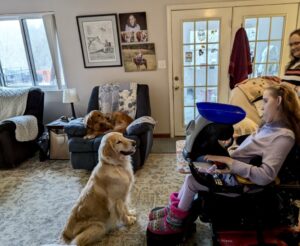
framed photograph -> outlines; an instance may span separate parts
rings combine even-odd
[[[119,40],[119,36],[117,22],[117,14],[107,14],[105,15],[76,16],[79,33],[83,57],[84,63],[85,68],[100,67],[109,67],[122,66],[121,52],[120,47]]]
[[[132,13],[125,13],[119,14],[119,18],[121,33],[121,42],[124,43],[133,43],[148,42],[148,34],[146,16],[146,12],[136,12]]]
[[[142,44],[132,44],[122,45],[122,55],[124,63],[125,72],[130,72],[149,71],[156,70],[157,66],[156,62],[155,47],[154,43],[144,43]]]

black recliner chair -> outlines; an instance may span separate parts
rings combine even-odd
[[[10,121],[2,121],[0,124],[0,168],[6,169],[15,167],[25,160],[33,156],[38,149],[36,139],[31,141],[24,142],[20,142],[16,140],[15,135],[15,131],[16,127],[14,123]],[[44,93],[41,89],[37,88],[32,88],[29,90],[26,107],[24,115],[32,115],[36,117],[38,121],[38,128],[39,132],[37,138],[43,133],[44,129],[43,123],[44,101]]]
[[[69,122],[64,131],[68,134],[69,142],[69,149],[73,168],[91,170],[98,164],[98,150],[103,136],[100,136],[94,139],[83,139],[83,137],[86,133],[82,118],[80,118]],[[127,137],[136,141],[136,151],[132,158],[132,165],[135,172],[138,169],[143,165],[151,150],[153,142],[153,131],[154,125],[143,123],[136,126],[131,132],[127,132],[126,137]],[[148,85],[138,84],[137,86],[136,119],[143,116],[151,116],[151,112]],[[99,110],[99,86],[95,86],[92,91],[88,106],[87,113],[93,110]]]

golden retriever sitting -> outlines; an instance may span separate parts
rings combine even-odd
[[[97,242],[110,230],[116,228],[118,222],[122,222],[126,225],[130,225],[136,222],[136,217],[133,212],[128,209],[129,196],[131,188],[134,182],[134,178],[131,163],[131,159],[130,155],[135,152],[135,141],[123,137],[121,133],[113,132],[104,135],[99,148],[99,162],[93,171],[85,187],[82,191],[71,212],[62,234],[62,238],[68,243],[73,242],[80,246],[92,244]]]
[[[84,120],[84,124],[87,129],[87,132],[85,136],[83,137],[86,139],[91,139],[103,134],[109,130],[113,129],[113,125],[110,123],[102,112],[98,110],[94,110],[89,113],[89,114],[85,116]]]

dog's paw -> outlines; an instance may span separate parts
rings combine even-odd
[[[86,135],[82,138],[87,139],[92,139],[94,137],[91,135]]]
[[[89,140],[89,139],[93,139],[97,136],[93,135],[86,135],[82,138]]]
[[[135,209],[129,209],[128,212],[129,212],[129,216],[136,216],[136,214],[137,214]]]
[[[136,221],[136,217],[134,216],[127,216],[126,221],[126,225],[131,225],[135,223]]]

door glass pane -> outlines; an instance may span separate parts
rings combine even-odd
[[[271,30],[270,39],[281,39],[282,37],[283,30],[283,26],[284,18],[280,16],[281,17],[272,17],[272,25]]]
[[[200,86],[198,85],[204,86],[206,83],[206,66],[197,66],[196,69],[196,86]]]
[[[185,44],[190,43],[194,43],[194,22],[184,22],[183,25],[183,43]]]
[[[271,41],[269,47],[268,63],[269,62],[279,62],[280,58],[281,42],[282,41]]]
[[[194,65],[194,45],[184,45],[184,52],[183,50],[184,58],[184,65]]]
[[[247,35],[249,41],[252,41],[256,40],[256,29],[257,19],[255,18],[249,18],[245,20],[245,28]]]
[[[270,26],[270,18],[266,17],[268,18],[258,18],[258,31],[257,40],[268,40],[269,36]]]
[[[258,63],[267,62],[268,46],[268,42],[258,42],[257,45],[256,49],[255,62]]]
[[[196,102],[205,102],[206,100],[206,87],[197,87],[196,90]]]
[[[208,87],[207,92],[207,101],[210,102],[217,102],[218,94],[218,88],[216,87]]]
[[[219,19],[209,19],[205,20],[201,19],[193,22],[189,20],[183,23],[183,41],[184,39],[183,48],[183,94],[184,116],[184,122],[187,123],[195,117],[195,101],[210,101],[214,102],[217,101],[218,86],[219,82],[219,64],[220,21]],[[208,86],[210,86],[210,98],[207,97],[208,90]],[[195,37],[192,33],[195,26]]]
[[[219,50],[219,45],[217,44],[208,44],[208,58],[207,63],[210,64],[218,64]]]
[[[194,119],[194,112],[195,108],[193,107],[184,107],[184,124],[187,125],[190,121]]]
[[[205,43],[207,40],[207,31],[206,33],[207,26],[207,21],[197,21],[196,24],[196,43]]]
[[[208,86],[213,86],[211,85],[215,86],[218,85],[218,66],[208,66],[207,75],[208,77],[207,82]]]
[[[207,57],[206,49],[206,45],[204,44],[200,44],[202,45],[196,45],[196,65],[205,65],[206,63],[206,55]]]
[[[31,48],[35,67],[37,81],[37,85],[42,86],[56,86],[56,80],[53,65],[52,58],[50,52],[47,38],[44,26],[42,19],[27,19],[26,22],[28,30]]]
[[[184,86],[194,86],[194,67],[184,67]]]
[[[255,42],[249,42],[250,50],[251,61],[253,62],[254,61],[255,49]]]
[[[279,72],[279,64],[277,63],[273,63],[275,64],[268,64],[267,67],[267,75],[276,76],[278,76]]]
[[[194,87],[187,87],[185,88],[184,89],[184,106],[194,106],[195,104],[194,91]]]
[[[259,64],[261,63],[257,63],[256,65],[255,63],[254,76],[254,77],[258,77],[266,75],[266,65],[265,63]]]
[[[7,86],[32,86],[33,82],[30,69],[29,68],[25,51],[21,30],[20,24],[18,20],[7,20],[3,21],[0,21],[0,59],[4,75],[4,80]]]
[[[218,20],[211,20],[209,21],[208,22],[208,42],[219,42],[219,27],[220,21]]]

